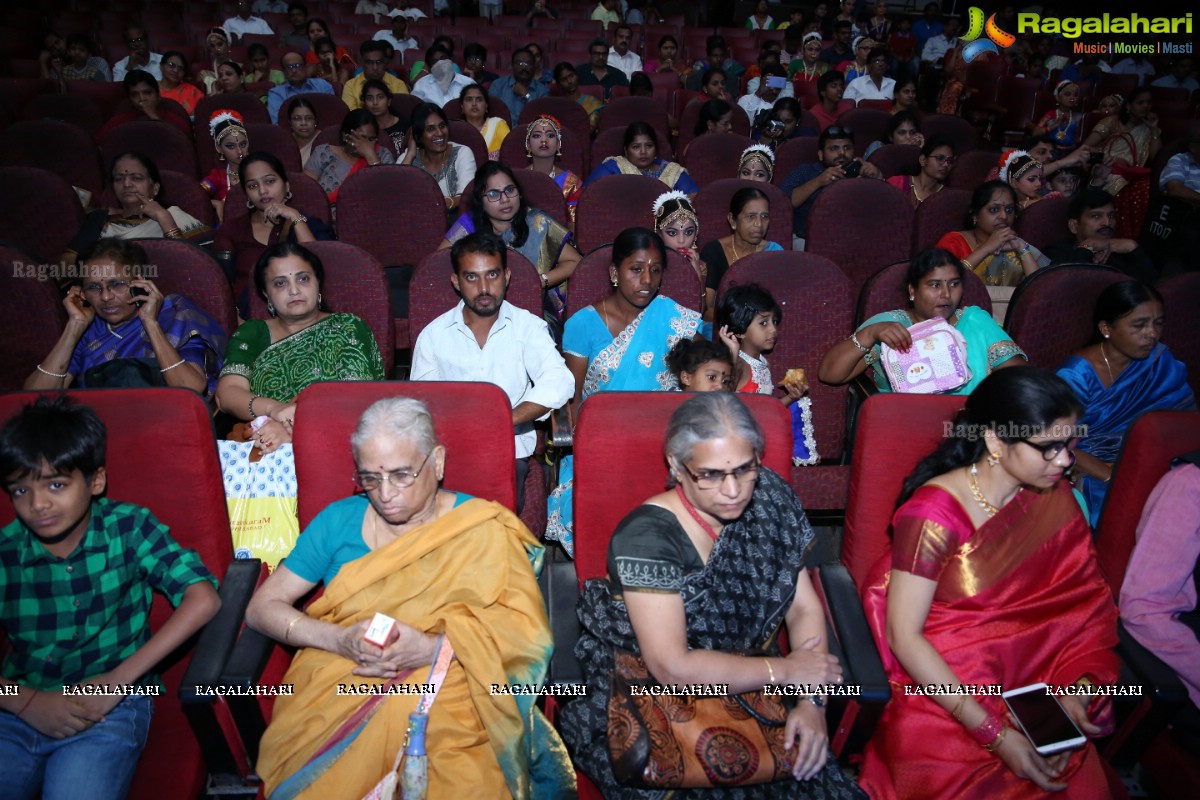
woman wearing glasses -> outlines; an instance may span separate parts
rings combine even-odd
[[[159,92],[161,97],[173,100],[181,105],[189,115],[193,115],[197,103],[204,97],[204,93],[187,80],[188,70],[188,64],[182,53],[174,50],[170,50],[162,54],[161,67],[162,77],[159,82]]]
[[[1187,381],[1187,368],[1159,341],[1163,333],[1164,317],[1162,296],[1153,286],[1137,281],[1126,281],[1108,286],[1097,298],[1094,314],[1094,340],[1068,359],[1057,372],[1071,387],[1084,409],[1081,423],[1087,426],[1088,436],[1078,452],[1077,471],[1082,474],[1082,490],[1095,526],[1112,477],[1113,466],[1129,428],[1141,414],[1155,410],[1195,410],[1196,401]]]
[[[385,377],[380,353],[371,330],[354,314],[332,313],[321,298],[325,272],[321,259],[301,245],[285,241],[267,248],[253,268],[253,284],[272,316],[267,320],[248,320],[234,332],[216,391],[217,407],[238,420],[251,421],[264,418],[251,437],[264,454],[290,442],[297,395],[310,384],[319,381],[358,380],[381,380]]]
[[[803,562],[815,536],[787,479],[761,465],[765,436],[743,403],[733,393],[699,393],[682,404],[670,418],[664,448],[672,487],[651,497],[622,520],[608,545],[608,578],[588,580],[578,606],[583,631],[576,649],[588,686],[588,695],[565,706],[558,726],[577,766],[610,798],[660,797],[661,790],[637,790],[617,777],[609,751],[607,710],[618,653],[624,661],[637,656],[657,684],[727,684],[733,694],[761,689],[768,684],[834,684],[843,680],[839,659],[828,653],[824,614]],[[790,773],[772,784],[711,790],[712,796],[735,798],[856,798],[864,796],[830,756],[824,709],[817,698],[800,698],[788,715],[782,741],[792,762]],[[792,651],[782,657],[778,642],[780,629],[785,627]],[[701,798],[711,793],[700,789],[678,795]],[[724,746],[736,752],[737,739],[731,736]]]
[[[888,549],[869,575],[863,603],[895,692],[866,751],[860,783],[872,797],[1044,797],[1050,791],[1071,798],[1112,798],[1099,753],[1091,744],[1044,758],[1011,722],[1001,697],[948,692],[937,696],[906,690],[913,685],[1016,688],[1038,683],[1079,689],[1057,699],[1085,736],[1100,736],[1113,719],[1110,698],[1086,698],[1087,687],[1117,682],[1117,608],[1095,560],[1090,528],[1064,474],[1074,462],[1082,412],[1068,385],[1050,372],[1026,368],[1000,371],[986,379],[968,398],[951,434],[905,480]]]
[[[931,196],[943,189],[956,160],[952,143],[944,137],[934,136],[925,143],[918,158],[919,170],[915,175],[897,175],[888,179],[887,183],[897,188],[907,196],[914,209]]]
[[[428,797],[565,797],[574,790],[574,775],[558,737],[536,707],[534,695],[496,694],[491,687],[540,684],[545,678],[553,643],[533,565],[541,565],[544,549],[517,517],[501,505],[440,487],[447,459],[462,458],[439,444],[430,410],[417,399],[390,396],[368,407],[350,438],[355,463],[354,484],[363,491],[332,503],[313,519],[291,552],[255,594],[247,610],[247,623],[259,632],[298,650],[284,678],[295,694],[278,700],[262,741],[258,768],[268,795],[278,797],[365,797],[385,776],[406,744],[408,724],[431,674],[444,677],[429,717],[424,752],[428,753]],[[382,647],[363,638],[377,613],[394,620]],[[357,712],[371,710],[350,736],[338,732]],[[324,595],[302,611],[295,605],[321,583]],[[392,686],[386,698],[367,694]]]
[[[510,249],[517,251],[536,267],[541,277],[544,294],[544,315],[556,331],[561,328],[566,302],[567,280],[573,274],[582,256],[572,243],[569,230],[545,212],[529,206],[521,193],[511,168],[500,162],[487,162],[475,173],[472,192],[467,212],[461,215],[449,229],[439,249],[449,248],[460,239],[475,232],[489,232],[500,236]]]
[[[913,344],[908,328],[917,323],[940,317],[954,326],[966,341],[967,364],[972,374],[971,380],[951,393],[967,395],[996,369],[1025,364],[1027,359],[1024,353],[993,319],[988,312],[976,306],[962,307],[964,265],[948,250],[934,248],[920,253],[912,259],[905,277],[905,287],[910,307],[877,314],[864,321],[850,337],[836,345],[826,353],[819,370],[819,377],[822,382],[833,385],[846,384],[871,367],[875,384],[883,392],[894,391],[881,364],[881,344],[906,352]]]
[[[25,381],[26,390],[61,390],[69,387],[140,386],[173,386],[189,388],[207,398],[212,393],[228,338],[216,322],[187,298],[175,294],[164,297],[152,281],[146,279],[151,264],[144,249],[135,242],[105,237],[86,247],[80,255],[82,283],[70,288],[63,303],[67,313],[67,324],[57,343]]]

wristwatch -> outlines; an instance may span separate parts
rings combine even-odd
[[[825,695],[820,694],[805,695],[805,699],[817,708],[825,708],[827,703]]]

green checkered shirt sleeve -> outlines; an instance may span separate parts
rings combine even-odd
[[[4,585],[0,597],[0,616],[14,645],[0,672],[6,677],[37,689],[52,690],[112,670],[150,639],[149,618],[154,589],[162,592],[177,607],[187,586],[199,581],[216,582],[194,551],[180,547],[150,511],[139,506],[99,498],[93,502],[89,529],[79,547],[64,560],[46,554],[19,520],[5,527],[0,552]],[[154,683],[154,676],[144,676],[143,682]]]

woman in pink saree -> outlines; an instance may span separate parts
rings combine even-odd
[[[1094,745],[1043,758],[1009,718],[1002,697],[965,693],[969,688],[998,686],[1007,691],[1040,682],[1053,686],[1108,685],[1117,681],[1116,608],[1096,564],[1089,526],[1063,474],[1073,464],[1080,410],[1067,384],[1050,373],[1029,367],[994,372],[971,394],[952,435],[909,476],[893,520],[893,548],[873,569],[863,600],[894,691],[867,751],[859,782],[873,798],[1033,798],[1049,792],[1091,800],[1113,796]],[[1058,699],[1085,736],[1098,736],[1111,721],[1111,704],[1065,693]],[[932,683],[943,693],[913,692]]]

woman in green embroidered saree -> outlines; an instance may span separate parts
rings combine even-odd
[[[254,266],[254,285],[273,316],[268,320],[251,320],[241,325],[232,337],[216,391],[218,408],[240,420],[252,421],[263,415],[269,419],[255,430],[253,437],[264,454],[290,442],[296,395],[309,384],[325,380],[381,380],[385,378],[380,352],[370,330],[357,315],[331,313],[322,301],[321,292],[325,272],[319,258],[301,245],[284,241],[267,249]]]

